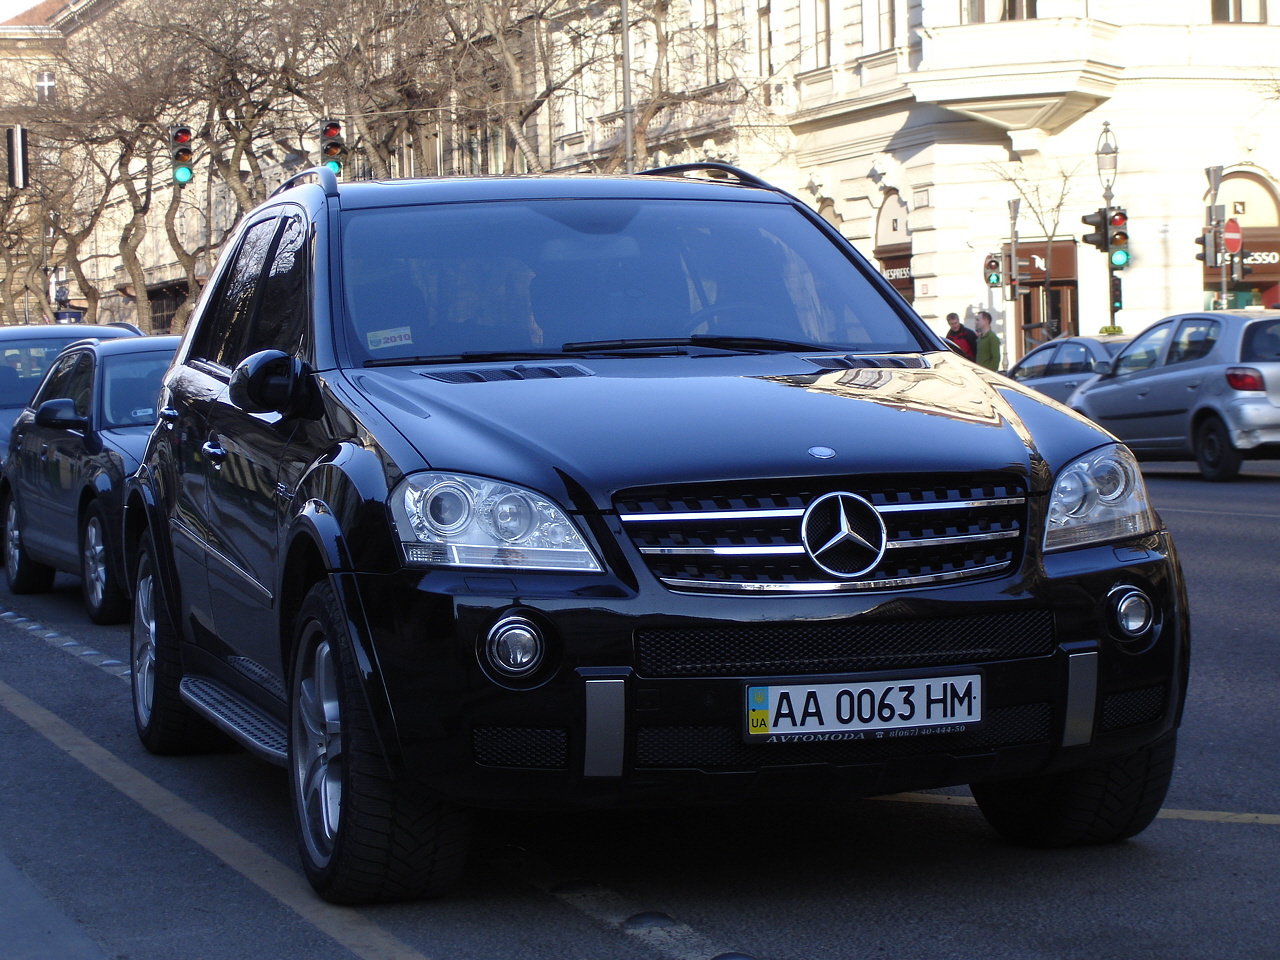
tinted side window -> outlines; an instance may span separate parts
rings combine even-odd
[[[239,358],[240,343],[244,341],[247,326],[262,273],[278,223],[275,218],[255,225],[248,230],[234,262],[223,277],[221,288],[202,321],[193,343],[191,357],[211,361],[230,368]]]
[[[1241,360],[1245,362],[1276,361],[1280,360],[1280,319],[1251,323],[1245,330],[1241,350]]]
[[[1116,360],[1114,371],[1117,376],[1128,374],[1148,369],[1156,365],[1164,351],[1164,347],[1169,338],[1172,329],[1170,324],[1165,323],[1137,337]]]
[[[310,260],[307,223],[299,217],[287,217],[284,222],[275,251],[262,282],[262,294],[239,359],[266,349],[276,349],[295,355],[301,351],[309,312],[308,268]]]
[[[1065,344],[1060,348],[1051,365],[1048,372],[1049,376],[1080,374],[1092,372],[1092,364],[1088,348],[1084,344],[1077,342]]]
[[[1221,327],[1218,322],[1208,318],[1190,318],[1181,322],[1170,348],[1166,363],[1171,364],[1196,360],[1205,356],[1211,351],[1219,336]]]
[[[56,360],[47,378],[31,402],[33,409],[48,400],[71,396],[65,391],[72,371],[81,355],[77,353],[65,356]]]
[[[1020,381],[1044,376],[1050,361],[1056,351],[1055,346],[1034,351],[1026,357],[1013,373],[1014,380]]]
[[[61,395],[73,399],[75,406],[75,411],[78,416],[87,417],[89,413],[91,391],[93,382],[94,364],[91,355],[87,353],[80,353],[77,357],[77,361],[65,383]]]

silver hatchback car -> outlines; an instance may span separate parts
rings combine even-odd
[[[1196,460],[1202,475],[1212,481],[1234,480],[1244,459],[1280,459],[1280,312],[1235,310],[1181,314],[1161,320],[1138,335],[1099,376],[1081,385],[1068,399],[1068,405],[1105,427],[1145,460]]]

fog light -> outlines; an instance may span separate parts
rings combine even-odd
[[[1129,588],[1115,595],[1113,609],[1117,625],[1122,633],[1130,637],[1137,638],[1146,634],[1150,629],[1154,620],[1154,606],[1146,595],[1135,588]]]
[[[543,658],[545,647],[544,638],[535,624],[522,617],[508,617],[495,624],[489,632],[486,644],[486,655],[491,666],[504,676],[513,677],[527,676],[536,670]]]

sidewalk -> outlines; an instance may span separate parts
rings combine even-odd
[[[6,960],[105,960],[105,956],[93,941],[89,939],[77,923],[65,915],[39,892],[4,854],[0,852],[0,952]]]

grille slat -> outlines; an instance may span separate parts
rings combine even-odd
[[[671,589],[750,593],[790,593],[896,589],[995,575],[1012,569],[1021,559],[1027,519],[1027,502],[1021,478],[993,474],[985,477],[832,478],[747,484],[703,485],[626,492],[614,500],[618,517],[655,576]],[[812,561],[800,533],[806,508],[821,496],[842,490],[859,495],[873,506],[886,527],[886,550],[877,566],[857,577],[839,578]]]

